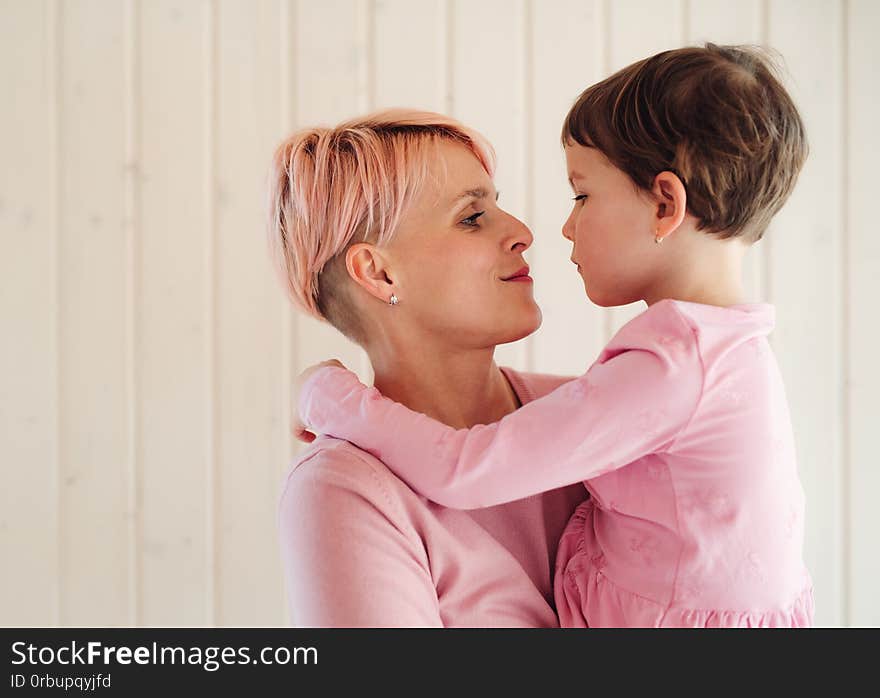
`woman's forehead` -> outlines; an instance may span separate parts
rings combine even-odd
[[[439,182],[438,190],[443,192],[442,198],[450,205],[456,203],[459,199],[470,198],[483,198],[487,196],[494,196],[494,186],[491,178],[476,155],[464,145],[451,142],[444,142],[440,147],[441,162],[437,168],[442,178]]]

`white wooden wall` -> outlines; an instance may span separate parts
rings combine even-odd
[[[363,355],[331,329],[294,314],[270,272],[262,229],[263,178],[274,144],[297,126],[335,121],[377,107],[407,105],[448,112],[483,131],[497,146],[502,203],[532,226],[537,240],[529,255],[546,321],[536,336],[498,350],[500,360],[520,368],[561,373],[583,372],[609,335],[640,308],[603,311],[587,304],[577,275],[565,272],[569,246],[559,232],[570,202],[558,140],[563,115],[582,88],[637,58],[671,47],[698,41],[766,43],[783,52],[813,149],[794,196],[752,255],[748,271],[752,296],[777,304],[778,326],[773,339],[788,387],[808,505],[807,558],[815,580],[820,625],[880,625],[880,506],[880,444],[878,440],[880,245],[873,206],[880,141],[880,3],[868,0],[299,0],[0,0],[0,321],[0,625],[282,625],[287,617],[274,523],[280,477],[297,447],[288,435],[290,378],[303,366],[334,355],[369,377]]]

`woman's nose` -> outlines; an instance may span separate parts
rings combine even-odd
[[[509,238],[510,250],[523,252],[533,244],[533,236],[529,228],[522,222],[515,218],[511,217],[512,226],[511,237]]]

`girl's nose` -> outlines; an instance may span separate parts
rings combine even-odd
[[[562,231],[563,237],[572,242],[574,241],[574,225],[573,220],[574,212],[572,211],[562,227]]]

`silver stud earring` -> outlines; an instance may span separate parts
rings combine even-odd
[[[654,240],[657,245],[658,245],[662,244],[664,238],[659,235],[659,234],[660,233],[656,234]]]
[[[392,294],[389,300],[389,305],[396,306],[399,302],[399,300],[395,294]]]

